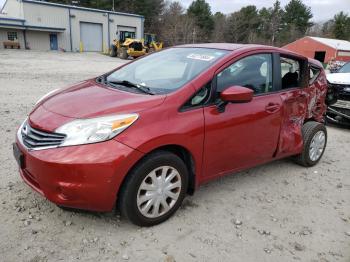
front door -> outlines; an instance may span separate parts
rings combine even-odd
[[[280,95],[275,92],[272,79],[272,54],[255,54],[243,58],[235,62],[216,75],[216,92],[218,98],[220,93],[228,87],[237,85],[247,87],[254,90],[254,97],[251,102],[235,104],[231,103],[227,104],[224,112],[219,112],[216,105],[209,106],[204,108],[205,126],[204,159],[203,158],[204,174],[207,178],[216,176],[255,165],[272,159],[276,151],[279,136],[282,114],[281,112],[282,102]]]
[[[58,50],[57,34],[51,34],[49,35],[50,39],[50,49],[53,50]]]

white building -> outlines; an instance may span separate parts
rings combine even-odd
[[[119,38],[119,33],[128,32],[132,34],[137,38],[143,38],[144,17],[139,15],[101,10],[46,2],[33,0],[7,0],[0,12],[0,49],[4,47],[4,42],[13,41],[18,42],[21,49],[46,50],[87,51],[96,51],[98,52],[107,51],[112,43],[113,39]]]

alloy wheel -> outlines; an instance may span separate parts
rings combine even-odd
[[[309,149],[309,156],[312,161],[317,161],[321,156],[324,150],[325,146],[326,137],[324,132],[323,131],[319,131],[317,132],[316,132],[311,141]]]

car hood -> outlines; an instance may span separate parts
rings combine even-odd
[[[327,74],[327,78],[328,82],[332,83],[333,84],[343,84],[350,85],[350,73],[333,73],[331,74]]]
[[[96,83],[93,79],[54,93],[39,103],[48,111],[70,118],[91,118],[111,114],[134,113],[142,111],[146,109],[154,107],[161,104],[165,100],[165,95],[151,95],[128,92],[110,88],[104,86]]]

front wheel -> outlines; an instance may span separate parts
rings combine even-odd
[[[116,57],[117,55],[117,47],[114,45],[111,46],[110,56],[112,57]]]
[[[296,162],[303,166],[308,167],[314,166],[318,163],[322,156],[325,150],[327,142],[327,131],[325,125],[314,121],[311,121],[304,124],[302,128],[303,142],[304,144],[302,153],[295,157]]]
[[[127,48],[123,47],[122,47],[118,49],[118,57],[122,59],[127,59],[128,57]]]
[[[147,156],[130,172],[121,190],[119,200],[119,208],[122,214],[135,224],[141,226],[152,226],[160,223],[168,219],[180,206],[187,192],[188,180],[188,171],[183,161],[177,155],[164,151],[158,151]]]

